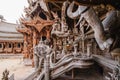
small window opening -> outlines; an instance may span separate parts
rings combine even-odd
[[[2,48],[2,44],[0,44],[0,48]]]
[[[46,40],[46,36],[42,36],[42,41]]]
[[[9,48],[12,48],[12,44],[9,43]]]
[[[20,43],[18,43],[17,47],[20,48]]]

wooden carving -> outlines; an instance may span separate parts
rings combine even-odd
[[[22,22],[24,25],[33,27],[39,32],[41,32],[42,29],[47,26],[48,27],[54,23],[54,21],[50,20],[45,20],[37,16],[37,18],[36,16],[33,20],[27,21],[22,20]]]
[[[113,30],[113,26],[119,26],[118,21],[119,23],[119,18],[118,11],[104,7],[106,11],[104,13],[99,11],[104,11],[102,10],[96,10],[95,7],[90,6],[92,5],[83,5],[79,2],[81,1],[64,0],[58,1],[60,0],[44,0],[34,1],[30,0],[29,2],[30,6],[29,5],[30,9],[28,9],[27,14],[28,14],[29,11],[33,13],[26,16],[28,16],[29,20],[23,17],[21,20],[21,22],[27,29],[22,30],[23,33],[27,31],[29,28],[31,32],[29,34],[25,34],[25,44],[28,44],[28,46],[24,46],[24,52],[26,49],[29,53],[30,51],[30,50],[26,48],[32,48],[33,60],[34,60],[35,72],[38,73],[36,78],[34,77],[35,79],[40,80],[50,80],[48,79],[55,80],[64,79],[63,76],[67,76],[67,80],[70,79],[76,79],[75,75],[76,76],[80,79],[85,79],[80,77],[74,74],[78,74],[81,75],[80,73],[84,73],[84,71],[79,73],[76,72],[76,68],[80,69],[80,71],[83,70],[87,70],[92,68],[94,70],[102,70],[101,74],[102,78],[101,80],[105,77],[109,79],[105,74],[109,75],[109,73],[105,73],[108,67],[111,73],[112,76],[114,73],[111,71],[116,65],[119,61],[120,58],[119,51],[120,44],[119,44],[113,48],[117,48],[115,50],[111,49],[111,48],[114,44],[115,39],[118,39],[115,37],[120,35],[115,35],[117,34],[111,30]],[[120,28],[118,27],[114,27],[114,29],[118,34]],[[113,61],[108,62],[110,61],[105,57],[109,56],[107,57]],[[99,67],[96,65],[98,64],[102,65]],[[48,19],[44,19],[43,17],[44,16]],[[96,64],[94,64],[94,61],[96,61]],[[84,2],[83,0],[80,2]],[[118,29],[117,31],[115,30]]]

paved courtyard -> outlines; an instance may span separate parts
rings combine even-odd
[[[33,69],[32,66],[25,66],[23,60],[24,59],[0,59],[0,80],[1,80],[3,71],[6,69],[9,70],[10,73],[8,74],[10,75],[14,74],[14,79],[17,80],[23,80],[30,74],[34,71],[34,67]]]

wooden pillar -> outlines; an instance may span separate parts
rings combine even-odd
[[[55,64],[56,60],[56,48],[57,44],[56,46],[57,41],[55,37],[53,40],[53,45],[52,43],[53,47],[54,51],[55,51],[54,56],[54,61],[53,61]]]
[[[49,41],[50,37],[50,31],[49,30],[45,31],[47,32],[47,36],[46,36]]]
[[[27,48],[27,34],[24,34],[24,46],[23,51],[25,59],[26,57],[27,59],[28,55],[27,51],[28,53]]]
[[[11,44],[12,48],[12,52],[13,54],[14,47],[13,42]]]
[[[21,49],[20,54],[22,52],[23,46],[21,41],[20,46]]]
[[[85,54],[85,38],[84,40],[85,36],[84,31],[84,27],[81,28],[82,34],[82,51],[83,53],[81,54]]]
[[[13,48],[14,46],[13,50],[13,54],[15,54],[16,47],[15,46],[15,42],[13,42]]]
[[[37,42],[37,34],[35,30],[33,30],[33,48],[36,46]]]
[[[4,52],[3,51],[3,43],[0,43],[0,53]]]
[[[5,48],[6,55],[8,52],[7,51],[8,47],[8,43],[6,41],[6,50]]]
[[[37,34],[35,30],[33,29],[33,50],[35,46],[36,46],[37,42]],[[34,67],[34,59],[33,58],[35,58],[34,55],[34,49],[33,51],[33,55],[32,62],[32,67]]]
[[[89,57],[91,54],[91,44],[87,44],[87,56]]]
[[[5,42],[3,42],[3,51],[5,54]]]
[[[72,69],[72,79],[74,79],[74,69]]]
[[[45,60],[44,64],[45,74],[45,80],[50,80],[50,76],[49,65],[49,58],[46,54],[46,57],[44,57],[44,62]]]

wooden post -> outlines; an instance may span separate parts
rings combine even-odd
[[[44,62],[45,60],[44,64],[45,72],[45,80],[50,80],[49,67],[49,58],[46,54],[46,57],[44,57]]]
[[[49,41],[50,38],[50,30],[46,30],[47,34],[46,36]]]
[[[82,54],[85,54],[85,38],[84,40],[85,36],[84,31],[84,27],[81,28],[82,34]]]
[[[91,49],[90,51],[91,47],[91,44],[87,44],[87,56],[90,57],[91,53]]]
[[[16,46],[15,45],[15,41],[13,44],[14,49],[13,47],[13,54],[15,54]]]
[[[4,52],[5,48],[5,42],[3,42],[3,51],[5,54],[5,50]]]
[[[36,45],[37,43],[37,34],[35,30],[33,28],[33,50]],[[33,68],[34,66],[34,52],[33,52],[32,65]]]
[[[11,43],[12,48],[12,52],[13,54],[14,47],[13,43]]]
[[[74,79],[74,69],[72,69],[72,79]]]
[[[27,34],[24,34],[24,49],[23,50],[25,59],[26,58],[28,58],[28,56],[26,55],[28,55],[27,51],[28,53],[27,48]]]
[[[7,55],[8,43],[6,41],[6,49],[5,50]]]
[[[33,30],[33,47],[35,47],[37,42],[37,35],[35,30]]]
[[[54,55],[54,64],[56,61],[56,45],[57,47],[56,43],[57,41],[55,37],[53,40],[53,46],[54,44],[53,48],[55,52]]]

